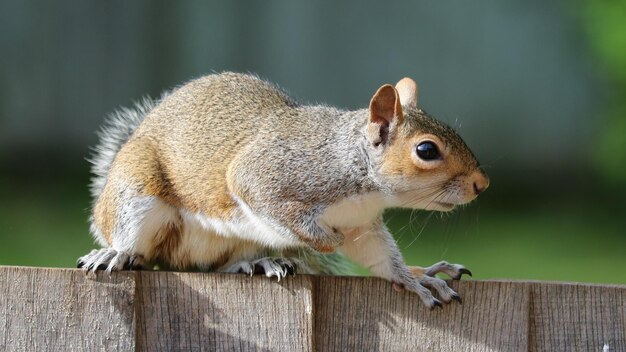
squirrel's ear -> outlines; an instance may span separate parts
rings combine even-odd
[[[411,78],[405,77],[398,82],[395,87],[398,92],[400,99],[401,105],[407,107],[417,108],[418,100],[418,87],[415,81]]]
[[[398,93],[394,87],[388,84],[385,84],[377,90],[377,91],[370,101],[370,122],[387,126],[395,119],[398,119],[398,122],[402,122],[403,118],[403,114],[400,99]]]
[[[369,138],[375,146],[388,142],[389,128],[393,122],[395,126],[403,121],[403,113],[399,95],[395,88],[389,84],[385,84],[377,90],[370,102],[370,116],[368,130]]]

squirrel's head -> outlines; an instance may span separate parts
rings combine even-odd
[[[489,186],[489,178],[481,168],[475,156],[457,133],[450,127],[436,120],[417,107],[418,91],[416,83],[411,78],[404,78],[394,86],[387,84],[380,87],[371,100],[369,110],[369,120],[366,133],[369,147],[374,149],[374,164],[381,179],[389,188],[392,193],[394,206],[410,208],[445,211],[451,210],[457,205],[469,203]]]

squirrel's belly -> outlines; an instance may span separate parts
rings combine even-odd
[[[173,266],[181,268],[194,267],[202,269],[210,269],[214,270],[224,266],[232,265],[234,263],[247,258],[252,257],[263,250],[262,246],[254,242],[231,236],[222,236],[223,230],[220,226],[207,228],[206,223],[208,218],[203,219],[200,215],[191,213],[185,210],[181,210],[180,212],[183,223],[183,232],[181,235],[180,243],[175,252],[171,254],[169,261]]]
[[[247,241],[253,242],[260,246],[275,249],[286,248],[303,245],[297,240],[278,234],[267,224],[261,218],[257,216],[244,204],[240,204],[229,219],[221,219],[210,217],[202,213],[183,210],[181,212],[184,222],[192,225],[192,227],[200,228],[204,230],[217,235],[221,238]]]

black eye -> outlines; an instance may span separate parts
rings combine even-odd
[[[429,141],[426,141],[419,144],[416,148],[416,152],[419,158],[426,161],[436,160],[441,158],[440,153],[437,147],[434,143]]]

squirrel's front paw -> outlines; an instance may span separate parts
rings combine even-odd
[[[419,279],[419,283],[424,286],[435,290],[439,296],[440,296],[444,303],[449,303],[453,300],[462,303],[461,297],[453,290],[448,286],[447,282],[439,278],[435,277],[428,276],[424,276]]]
[[[442,308],[442,303],[438,299],[434,297],[430,290],[415,280],[408,282],[404,283],[398,282],[392,282],[393,287],[396,291],[400,291],[407,290],[416,293],[425,305],[430,309],[437,307]]]
[[[404,283],[393,282],[393,288],[398,291],[405,289],[417,293],[420,298],[428,308],[442,307],[441,301],[436,298],[428,288],[434,289],[444,303],[450,303],[453,299],[461,304],[461,298],[455,291],[450,288],[444,280],[435,277],[425,276],[417,280]]]

